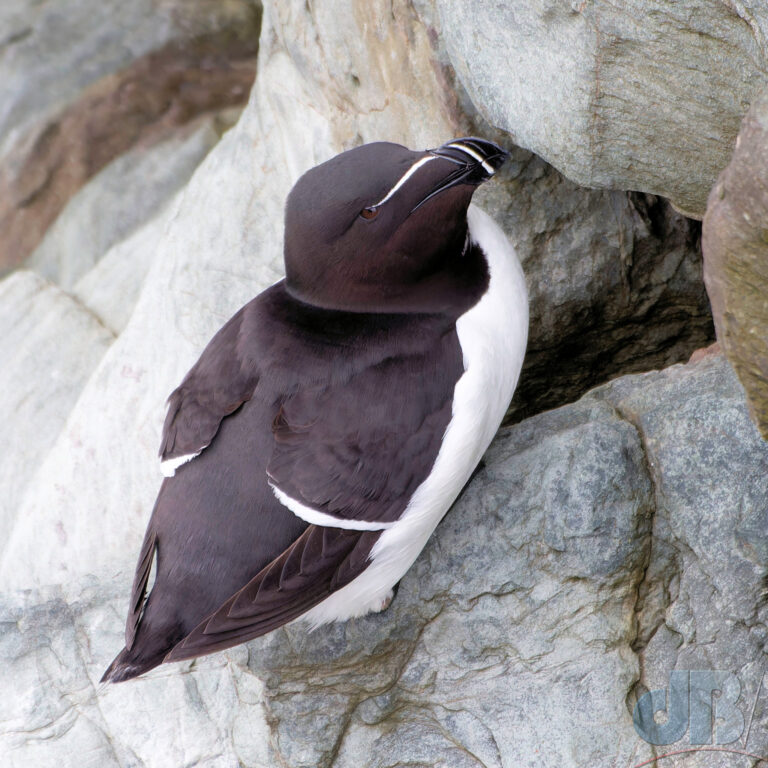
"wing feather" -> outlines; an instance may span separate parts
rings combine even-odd
[[[125,643],[126,649],[130,650],[134,641],[144,605],[151,568],[157,550],[157,538],[155,532],[150,528],[146,533],[139,556],[132,588],[129,611],[126,623],[125,634]]]
[[[295,542],[217,610],[206,618],[169,652],[164,661],[176,661],[218,651],[264,634],[298,617],[359,575],[368,565],[368,556],[381,532],[364,532],[309,526]]]
[[[416,488],[430,473],[452,414],[454,386],[464,371],[461,351],[455,331],[439,334],[424,333],[424,345],[405,354],[393,352],[341,381],[326,381],[307,386],[284,400],[272,424],[274,447],[266,470],[271,482],[287,499],[280,498],[294,513],[312,523],[322,522],[312,512],[324,513],[343,527],[345,523],[386,524],[398,520]]]
[[[258,372],[252,358],[242,353],[241,331],[248,314],[254,310],[252,301],[234,315],[211,340],[196,363],[168,399],[168,409],[163,428],[159,454],[163,462],[198,454],[209,445],[217,433],[222,420],[233,413],[252,396],[258,380]]]

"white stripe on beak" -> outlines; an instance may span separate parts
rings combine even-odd
[[[479,162],[487,173],[492,176],[495,172],[495,170],[477,151],[466,145],[458,143],[452,143],[446,146],[450,148],[454,148],[467,154]]]

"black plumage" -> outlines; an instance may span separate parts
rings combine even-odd
[[[307,173],[295,187],[288,202],[286,220],[286,277],[244,306],[214,337],[170,399],[159,452],[164,461],[200,453],[162,483],[139,557],[126,626],[125,646],[102,678],[115,682],[133,677],[157,665],[223,649],[269,631],[297,617],[364,572],[381,530],[353,530],[308,524],[276,499],[272,485],[298,502],[341,521],[395,522],[433,465],[451,415],[454,388],[464,369],[455,320],[482,296],[488,285],[487,264],[479,247],[467,245],[466,208],[480,176],[439,187],[458,172],[456,159],[436,157],[372,225],[359,213],[382,197],[423,154],[385,143],[352,150]],[[145,600],[153,560],[157,576]],[[476,173],[476,164],[463,159],[464,168]]]

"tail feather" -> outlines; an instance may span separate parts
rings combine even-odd
[[[186,633],[183,627],[176,618],[163,610],[164,606],[156,604],[150,598],[146,605],[146,612],[141,621],[134,639],[130,647],[125,646],[108,667],[101,680],[102,683],[109,682],[117,683],[134,678],[162,664],[170,651]]]
[[[140,658],[131,650],[124,648],[114,659],[105,672],[100,681],[102,683],[117,683],[132,679],[160,665],[163,661],[167,651],[161,651],[147,658]]]

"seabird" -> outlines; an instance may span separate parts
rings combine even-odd
[[[381,610],[473,472],[501,422],[517,383],[527,339],[528,309],[525,279],[512,246],[492,219],[470,203],[474,190],[499,168],[508,154],[493,142],[468,136],[420,153],[394,143],[374,142],[345,152],[304,173],[288,196],[285,215],[285,277],[252,300],[219,330],[169,400],[159,453],[165,475],[138,558],[126,625],[125,646],[106,671],[101,681],[124,682],[166,662],[188,659],[234,646],[300,618],[312,627]]]

